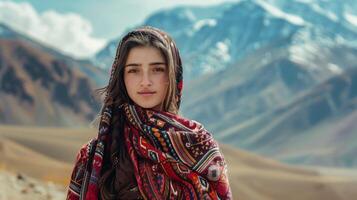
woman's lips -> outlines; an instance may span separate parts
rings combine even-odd
[[[150,96],[156,93],[157,92],[138,92],[139,95],[146,96]]]

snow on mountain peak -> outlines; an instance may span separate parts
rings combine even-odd
[[[255,0],[257,4],[261,6],[264,9],[271,14],[276,17],[281,18],[288,21],[289,22],[296,25],[302,25],[300,26],[306,25],[305,21],[300,17],[298,16],[286,13],[276,7],[272,6],[272,5],[262,0]]]
[[[223,61],[226,62],[230,61],[231,57],[230,58],[229,49],[230,41],[231,40],[227,39],[223,41],[221,41],[216,43],[217,53],[217,55],[220,55]]]
[[[316,12],[325,16],[331,20],[337,22],[338,20],[338,18],[335,13],[334,13],[330,11],[325,10],[318,5],[317,3],[313,3],[312,5],[312,9]]]
[[[225,65],[231,61],[230,49],[231,43],[230,39],[226,38],[226,39],[216,42],[213,48],[212,48],[208,51],[206,59],[203,61],[202,74],[214,72],[219,70],[224,69]]]
[[[179,13],[179,17],[185,19],[189,19],[191,21],[195,21],[196,19],[196,17],[192,11],[188,9],[185,9],[183,12]]]
[[[337,65],[332,63],[328,63],[327,68],[332,72],[338,74],[340,74],[344,71],[340,68],[342,67],[337,66]]]
[[[202,19],[204,20],[200,20],[196,22],[193,26],[194,31],[198,31],[199,30],[204,26],[209,26],[211,27],[216,26],[217,22],[215,19]]]
[[[312,3],[312,0],[295,0],[296,2],[307,3]]]
[[[317,55],[319,50],[319,48],[317,44],[311,43],[304,43],[302,44],[298,44],[294,45],[289,48],[290,58],[292,62],[298,63],[304,66],[310,66],[311,69],[313,69],[317,66],[311,65],[311,64],[314,59],[315,55]]]
[[[349,14],[351,13],[344,12],[344,17],[346,20],[347,21],[351,24],[355,26],[357,26],[357,16],[355,15]]]

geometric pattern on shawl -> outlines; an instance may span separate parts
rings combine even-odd
[[[144,199],[232,199],[232,196],[227,174],[227,167],[224,158],[219,149],[218,144],[213,138],[211,134],[199,123],[168,112],[145,109],[139,106],[135,105],[124,104],[122,108],[126,118],[126,123],[124,129],[124,135],[126,147],[133,164],[138,187]],[[110,130],[109,126],[103,125],[98,138],[93,140],[82,148],[77,157],[77,161],[74,169],[72,173],[72,177],[68,192],[67,199],[98,199],[98,181],[102,164],[104,151]],[[111,109],[107,108],[104,113],[106,117],[105,123],[110,124],[111,114]]]

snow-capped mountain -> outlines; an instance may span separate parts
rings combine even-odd
[[[235,3],[223,4],[206,8],[202,7],[182,7],[158,12],[148,17],[144,24],[162,28],[171,34],[175,39],[183,56],[185,79],[189,81],[205,73],[220,70],[232,65],[249,54],[254,52],[263,47],[280,41],[284,41],[286,48],[292,47],[296,50],[303,44],[307,44],[311,42],[327,43],[331,44],[338,43],[345,43],[351,45],[356,45],[357,32],[355,24],[350,23],[346,20],[339,20],[337,19],[341,12],[347,13],[340,4],[336,4],[336,9],[332,10],[332,6],[326,6],[323,1],[309,4],[301,0],[291,1],[273,1],[269,2],[261,0],[244,0]],[[118,38],[109,44],[105,49],[97,54],[96,61],[106,67],[111,66],[115,52]],[[349,18],[354,20],[354,13],[349,13]]]
[[[205,24],[201,23],[207,19],[216,18],[220,16],[224,10],[230,7],[231,3],[226,3],[218,6],[204,7],[179,7],[168,10],[163,10],[153,14],[146,19],[144,23],[145,25],[149,25],[161,28],[168,32],[176,39],[177,39],[183,35],[185,35],[185,32],[190,32],[192,25],[198,21],[202,20],[202,22],[198,22],[195,28],[200,28]],[[119,40],[124,34],[122,34],[117,38],[108,43],[108,45],[96,54],[95,58],[92,59],[96,64],[102,68],[106,69],[111,67],[116,51]],[[179,46],[182,42],[178,42]],[[129,29],[126,31],[125,32],[129,31]]]
[[[282,0],[265,0],[268,2],[284,10],[298,6],[295,4],[304,4],[311,7],[313,9],[317,12],[321,13],[330,18],[337,21],[338,20],[342,22],[346,20],[350,22],[349,17],[345,17],[349,14],[351,14],[355,16],[357,15],[357,5],[355,0],[339,0],[341,1],[333,0],[292,0],[288,1]],[[292,9],[290,10],[300,10],[296,8]]]

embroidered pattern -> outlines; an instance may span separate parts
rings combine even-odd
[[[209,132],[199,123],[165,112],[146,111],[142,108],[134,105],[125,104],[124,108],[126,119],[124,134],[125,142],[128,153],[133,163],[135,175],[138,184],[138,188],[142,195],[146,199],[231,199],[231,193],[226,172],[226,165],[217,143]],[[102,159],[105,152],[105,147],[108,137],[99,137],[94,148],[88,148],[87,146],[81,150],[74,169],[67,199],[78,199],[79,197],[87,199],[97,199],[98,191],[98,182],[99,174],[102,164]],[[101,135],[105,136],[110,129],[108,127],[102,129]],[[88,182],[84,177],[89,173]],[[89,164],[92,169],[85,167]],[[93,152],[91,157],[91,149]],[[106,115],[109,116],[110,112]]]

